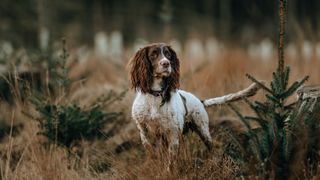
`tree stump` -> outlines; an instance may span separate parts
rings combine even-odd
[[[309,112],[318,113],[320,114],[320,112],[316,111],[314,111],[320,107],[320,85],[314,85],[310,86],[305,86],[301,88],[297,91],[298,97],[298,102],[301,101],[300,110],[305,109],[302,107],[307,105],[310,106],[308,109]]]

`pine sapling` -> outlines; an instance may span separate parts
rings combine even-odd
[[[308,80],[308,75],[301,80],[295,82],[289,86],[290,67],[285,65],[285,58],[284,54],[286,30],[287,0],[279,0],[279,32],[278,41],[278,66],[275,72],[272,73],[272,79],[269,87],[261,83],[252,76],[247,73],[247,77],[252,81],[258,84],[266,92],[265,96],[266,100],[261,102],[257,101],[253,102],[246,100],[247,103],[254,112],[256,116],[243,116],[234,105],[229,105],[236,113],[247,127],[248,128],[247,137],[250,141],[249,152],[253,154],[256,160],[259,176],[267,179],[271,178],[269,174],[274,174],[274,178],[279,179],[281,178],[288,179],[290,171],[290,164],[294,156],[293,150],[292,133],[289,129],[293,127],[293,121],[288,121],[288,117],[293,114],[296,103],[287,104],[287,101],[296,91],[299,88]],[[250,125],[250,121],[255,121],[261,126],[259,133],[253,130]]]

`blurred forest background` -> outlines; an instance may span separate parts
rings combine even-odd
[[[63,37],[67,37],[70,47],[82,45],[93,47],[105,42],[100,38],[105,38],[106,42],[121,48],[131,47],[138,41],[144,40],[148,42],[163,41],[167,42],[174,40],[184,43],[191,38],[196,38],[205,43],[208,38],[213,38],[228,45],[237,45],[246,47],[253,43],[257,43],[267,38],[276,43],[277,25],[277,1],[253,0],[244,1],[230,0],[187,0],[183,1],[175,0],[150,1],[144,0],[81,0],[77,1],[21,0],[1,0],[0,7],[0,41],[9,41],[13,47],[22,47],[47,49]],[[288,4],[289,21],[288,40],[292,42],[297,42],[299,46],[303,46],[303,40],[308,40],[312,45],[320,39],[320,1],[314,0],[290,0]]]

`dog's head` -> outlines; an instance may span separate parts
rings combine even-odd
[[[165,80],[168,90],[174,90],[179,88],[179,60],[174,50],[169,46],[164,43],[155,43],[146,46],[137,51],[133,58],[131,59],[129,63],[132,88],[136,89],[140,89],[143,93],[147,93],[151,92],[151,88],[154,78],[161,78]]]

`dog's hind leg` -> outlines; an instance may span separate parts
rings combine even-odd
[[[193,119],[190,128],[191,129],[198,134],[201,139],[210,151],[213,147],[212,140],[209,130],[209,121],[208,116],[206,112],[204,113],[196,112],[196,115],[193,116]]]

